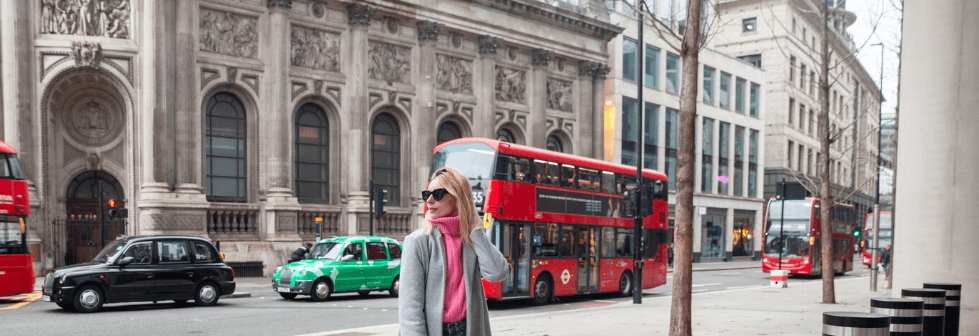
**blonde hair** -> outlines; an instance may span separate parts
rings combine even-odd
[[[456,199],[456,208],[460,219],[459,226],[460,235],[462,239],[467,245],[472,246],[472,242],[469,236],[471,231],[482,225],[472,197],[472,190],[467,177],[462,174],[457,170],[451,167],[444,167],[437,170],[433,175],[430,181],[439,181],[442,186]],[[433,225],[426,220],[426,233],[431,233]]]

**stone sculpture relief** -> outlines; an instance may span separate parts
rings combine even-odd
[[[525,71],[496,67],[496,82],[495,86],[496,100],[500,101],[517,103],[521,104],[525,104],[526,87],[525,80]]]
[[[115,38],[129,38],[131,9],[129,0],[41,0],[41,25],[40,34],[53,34],[99,36]]]
[[[340,42],[339,35],[334,34],[319,30],[305,28],[293,26],[291,33],[291,65],[324,70],[334,72],[339,72],[339,62]]]
[[[547,108],[557,110],[568,112],[573,112],[572,91],[573,82],[550,78],[547,79]]]
[[[436,82],[436,87],[440,90],[460,94],[473,95],[473,90],[472,83],[473,79],[472,62],[465,60],[439,54],[436,58],[437,73]]]
[[[390,85],[395,82],[407,84],[411,84],[410,79],[411,72],[410,55],[410,48],[397,46],[385,43],[374,42],[370,42],[369,47],[368,56],[370,61],[368,71],[369,78],[376,80],[381,80],[386,82]]]
[[[72,48],[70,52],[71,56],[78,66],[98,66],[98,64],[101,60],[102,56],[101,51],[101,46],[99,43],[87,42],[79,42],[77,41],[72,43]]]
[[[204,51],[239,57],[254,58],[258,48],[258,34],[256,28],[256,19],[239,15],[234,13],[204,9],[202,8],[200,14],[200,37],[201,51]]]
[[[79,142],[88,145],[98,146],[107,144],[121,133],[124,122],[122,114],[117,105],[105,99],[99,95],[95,95],[71,108],[68,113],[64,116],[65,128],[70,137]]]

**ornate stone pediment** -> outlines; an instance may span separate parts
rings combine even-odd
[[[100,43],[90,42],[76,42],[78,41],[72,43],[72,48],[70,53],[77,66],[90,66],[94,67],[98,65],[102,58],[101,47]]]

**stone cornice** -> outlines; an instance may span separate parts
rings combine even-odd
[[[351,4],[347,6],[348,24],[352,26],[357,26],[368,27],[376,12],[377,8],[368,5],[360,4]]]
[[[532,0],[471,0],[473,3],[506,12],[512,15],[525,18],[534,21],[569,30],[608,41],[621,33],[624,28],[579,14]]]

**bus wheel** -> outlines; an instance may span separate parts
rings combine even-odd
[[[620,277],[619,286],[619,292],[620,296],[626,297],[632,295],[632,282],[633,278],[632,274],[628,272],[624,272]]]
[[[553,288],[552,283],[549,276],[539,276],[535,283],[534,288],[534,293],[533,300],[535,305],[543,305],[548,303],[551,301],[553,292],[552,293]]]

